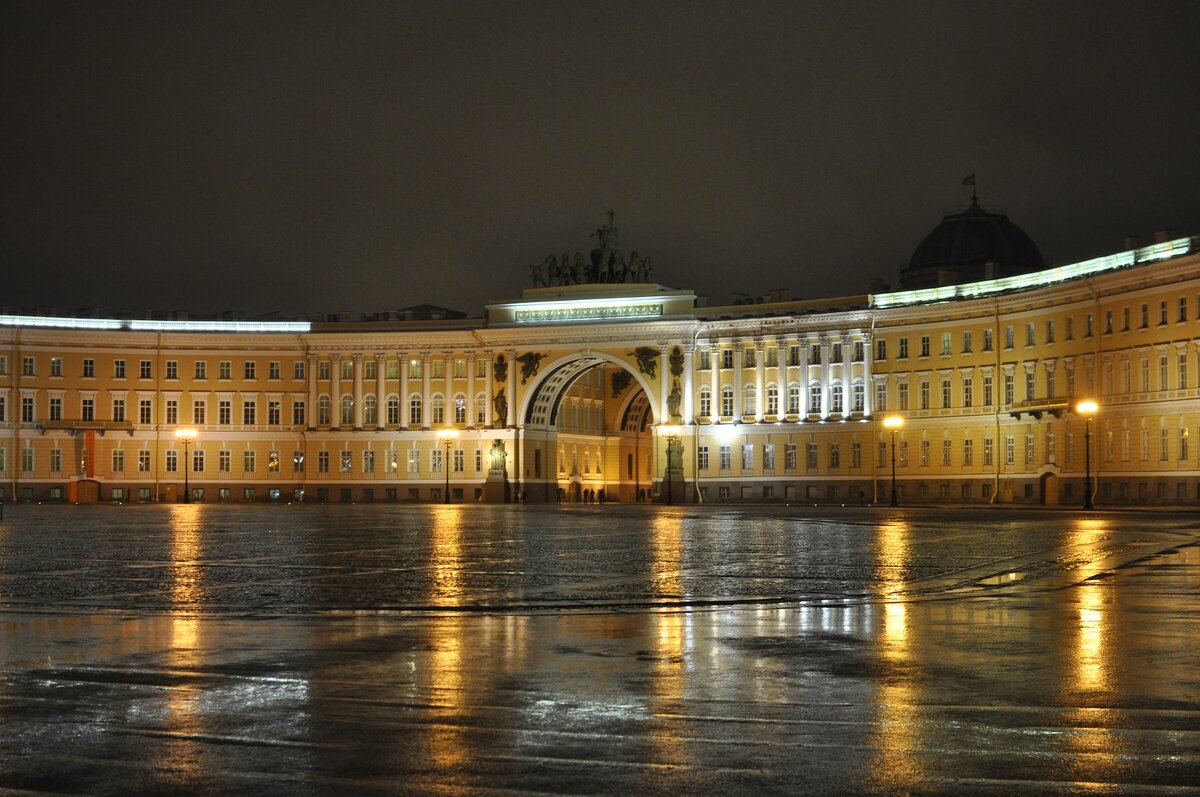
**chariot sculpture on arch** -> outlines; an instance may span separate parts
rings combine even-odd
[[[611,209],[608,213],[608,223],[598,228],[591,236],[597,239],[597,247],[591,250],[586,261],[582,252],[576,251],[573,257],[564,251],[560,257],[550,254],[542,262],[529,265],[531,283],[535,287],[555,287],[571,285],[605,283],[609,284],[644,283],[650,281],[652,270],[650,259],[640,257],[635,249],[627,258],[618,248],[618,228],[614,225],[615,213]]]

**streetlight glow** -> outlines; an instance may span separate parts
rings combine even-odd
[[[1085,399],[1078,402],[1075,407],[1077,413],[1085,417],[1085,479],[1083,505],[1083,509],[1093,509],[1093,495],[1090,465],[1090,449],[1091,427],[1092,417],[1099,411],[1099,404],[1093,399]]]
[[[437,437],[441,440],[445,447],[445,456],[443,462],[443,466],[445,477],[443,504],[450,504],[450,486],[449,481],[451,448],[458,435],[458,430],[451,428],[444,428],[437,431]]]
[[[897,415],[887,415],[882,422],[884,427],[891,431],[891,481],[890,506],[894,507],[898,506],[898,500],[896,470],[896,432],[905,425],[903,416]]]
[[[189,471],[190,467],[189,456],[189,447],[196,439],[198,435],[198,430],[191,427],[184,427],[176,430],[175,434],[177,439],[182,442],[184,449],[183,467],[184,475],[184,490],[183,503],[190,503],[190,494]]]

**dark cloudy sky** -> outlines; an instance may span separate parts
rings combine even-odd
[[[652,256],[659,281],[708,295],[711,304],[784,286],[802,298],[860,292],[875,274],[890,279],[945,210],[968,204],[962,177],[976,172],[983,204],[1004,206],[1054,264],[1117,251],[1125,236],[1167,228],[1200,235],[1200,2],[631,3],[8,2],[0,12],[1,304],[11,309],[83,307],[266,311],[377,310],[429,301],[478,313],[489,298],[510,297],[527,285],[528,264],[563,251],[585,250],[609,207],[616,210],[622,248]]]

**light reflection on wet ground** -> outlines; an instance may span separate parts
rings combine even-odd
[[[1200,538],[1193,515],[717,508],[353,507],[10,507],[0,530],[0,789],[100,793],[250,791],[257,793],[741,792],[822,793],[1191,792],[1200,779]]]

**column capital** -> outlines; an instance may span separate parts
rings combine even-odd
[[[357,364],[362,362],[364,355],[362,352],[355,352],[350,355],[354,363]]]

